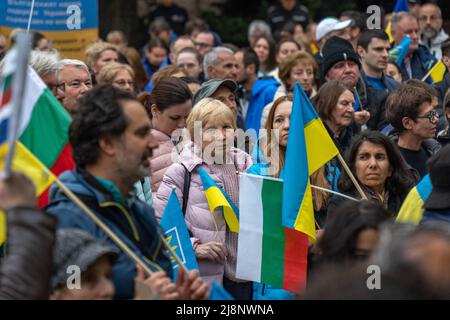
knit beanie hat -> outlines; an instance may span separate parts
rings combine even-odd
[[[360,58],[349,41],[336,36],[329,38],[323,47],[320,54],[322,59],[321,68],[321,77],[324,78],[329,70],[337,63],[344,60],[350,60],[355,62],[361,68]]]
[[[99,259],[104,256],[110,257],[112,263],[114,263],[118,256],[118,251],[106,243],[95,238],[86,232],[78,229],[61,229],[57,231],[54,253],[53,272],[51,282],[53,290],[61,286],[65,285],[70,274],[67,273],[68,267],[74,265],[80,268],[81,272],[84,272]]]

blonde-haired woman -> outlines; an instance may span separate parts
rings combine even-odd
[[[251,282],[241,281],[235,278],[237,251],[237,234],[230,231],[227,226],[221,210],[216,210],[211,214],[198,170],[202,167],[209,175],[228,195],[234,203],[238,205],[239,185],[238,172],[246,171],[252,163],[249,155],[233,146],[236,123],[235,115],[226,105],[219,101],[211,98],[206,98],[199,101],[194,107],[187,120],[187,128],[192,141],[186,144],[180,156],[179,161],[168,168],[154,200],[154,205],[157,217],[161,218],[164,208],[171,193],[174,188],[182,207],[184,202],[185,219],[191,235],[191,239],[198,262],[201,276],[209,283],[216,282],[223,285],[232,294],[238,299],[251,299],[253,291]]]
[[[118,88],[131,93],[135,93],[135,89],[134,72],[131,67],[125,64],[113,62],[108,64],[102,68],[97,77],[98,84],[110,84]]]
[[[111,62],[118,62],[119,60],[118,50],[116,46],[110,43],[106,42],[96,42],[89,46],[85,52],[88,64],[95,76],[99,73],[104,66]]]

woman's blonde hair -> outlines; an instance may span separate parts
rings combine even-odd
[[[220,101],[212,98],[205,98],[196,103],[187,119],[186,124],[187,129],[193,141],[194,137],[194,130],[195,122],[200,121],[202,124],[202,128],[207,122],[211,121],[217,123],[229,122],[234,130],[236,130],[236,120],[234,115],[230,108]]]
[[[97,76],[97,80],[98,84],[112,84],[115,78],[120,71],[127,71],[134,80],[134,72],[130,66],[129,65],[113,62],[106,64],[103,68],[102,68]]]
[[[278,177],[282,168],[284,165],[286,153],[286,147],[282,146],[276,141],[272,141],[272,136],[273,124],[275,116],[275,112],[279,105],[286,101],[290,102],[294,101],[291,93],[286,96],[282,96],[275,100],[269,112],[267,120],[265,129],[267,130],[266,142],[265,144],[263,140],[262,149],[263,153],[267,160],[271,169],[271,175]],[[274,144],[278,145],[277,150]]]
[[[118,53],[118,50],[116,46],[110,43],[106,42],[96,42],[91,45],[86,49],[85,54],[89,65],[91,66],[96,63],[99,59],[102,53],[107,50],[111,50],[117,53]]]

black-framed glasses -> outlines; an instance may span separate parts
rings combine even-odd
[[[437,111],[433,110],[434,111],[431,111],[425,115],[416,117],[419,119],[428,119],[431,124],[435,118],[439,119],[439,113]]]

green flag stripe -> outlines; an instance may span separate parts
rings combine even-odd
[[[33,110],[29,124],[19,139],[47,168],[51,168],[68,141],[68,130],[71,120],[69,115],[59,103],[50,91],[46,88],[43,93],[39,98]]]
[[[284,228],[281,223],[282,205],[282,189],[279,182],[268,180],[264,180],[262,188],[263,210],[263,238],[262,245],[261,282],[273,285],[279,288],[283,288],[284,270],[284,255],[285,239]],[[276,194],[280,194],[280,196],[276,196]]]

